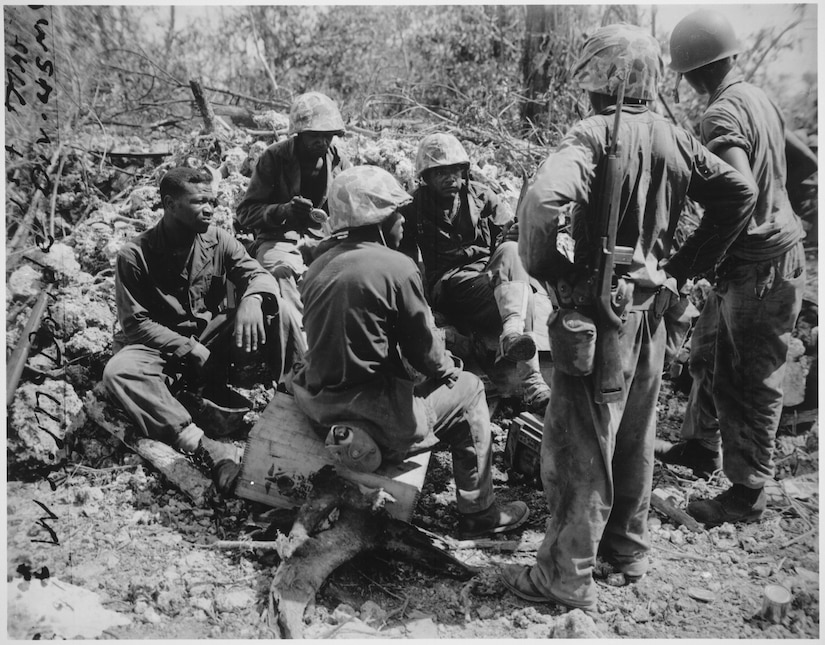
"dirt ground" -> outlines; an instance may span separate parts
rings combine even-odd
[[[24,586],[41,584],[44,575],[98,594],[103,607],[130,620],[129,624],[108,627],[99,637],[118,639],[179,638],[268,638],[277,634],[267,624],[268,590],[278,557],[272,552],[214,548],[216,539],[241,539],[266,526],[273,512],[245,501],[214,499],[211,508],[194,508],[130,453],[119,453],[114,464],[105,468],[71,467],[59,477],[33,482],[7,483],[8,571],[10,590],[27,573],[33,579]],[[778,448],[779,482],[764,520],[758,524],[721,527],[695,534],[651,510],[652,568],[641,582],[624,586],[620,575],[598,581],[599,606],[592,623],[578,612],[578,635],[631,638],[817,638],[819,634],[817,426],[800,434],[780,436]],[[365,555],[339,568],[329,579],[306,614],[306,637],[353,637],[352,625],[368,623],[370,637],[541,638],[558,633],[565,613],[555,606],[528,604],[507,593],[497,578],[498,567],[510,563],[532,563],[547,514],[541,492],[509,475],[502,462],[509,410],[505,404],[495,421],[495,482],[502,498],[526,500],[533,514],[520,539],[519,551],[512,552],[514,536],[501,537],[503,547],[454,551],[455,556],[480,572],[468,582],[453,580],[409,563]],[[437,452],[412,522],[437,534],[450,535],[456,522],[448,454]],[[691,498],[723,489],[725,481],[699,481],[678,467],[657,467],[654,486],[672,494],[681,507]],[[787,617],[777,625],[757,617],[766,584],[779,583],[791,590],[793,598]],[[666,383],[659,401],[660,436],[675,437],[686,397]],[[49,637],[49,622],[12,613],[9,618],[10,636],[22,638]]]

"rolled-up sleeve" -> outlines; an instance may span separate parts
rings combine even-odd
[[[702,117],[701,128],[701,139],[709,150],[715,154],[727,147],[738,147],[743,149],[750,158],[753,149],[750,137],[744,132],[743,128],[736,115],[724,106],[715,105],[710,107]]]
[[[699,225],[670,260],[663,267],[681,283],[688,278],[705,272],[713,268],[730,246],[747,226],[757,200],[757,189],[755,185],[732,167],[691,138],[693,153],[693,169],[687,193],[689,197],[703,205],[705,212]]]

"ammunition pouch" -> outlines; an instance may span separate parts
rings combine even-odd
[[[585,376],[591,374],[594,368],[596,344],[596,326],[594,320],[575,309],[560,309],[553,312],[548,319],[548,333],[554,368],[565,374],[573,376]]]

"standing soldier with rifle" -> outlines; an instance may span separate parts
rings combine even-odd
[[[534,566],[510,565],[501,572],[504,585],[522,599],[590,610],[596,608],[596,590],[592,576],[598,554],[633,582],[647,573],[649,546],[647,524],[652,479],[656,405],[664,359],[666,331],[660,319],[687,278],[713,266],[744,227],[755,199],[753,185],[687,134],[647,108],[655,97],[662,64],[658,42],[642,29],[624,24],[601,28],[586,40],[571,76],[589,95],[595,114],[574,126],[531,179],[517,212],[521,227],[519,249],[526,270],[555,288],[561,306],[548,320],[554,369],[541,449],[541,471],[549,512],[546,534]],[[688,196],[704,205],[707,211],[700,225],[671,258],[673,235]],[[560,219],[571,208],[574,256],[571,260],[557,250]]]

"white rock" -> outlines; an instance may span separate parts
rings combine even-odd
[[[486,620],[491,618],[495,615],[493,609],[486,605],[482,605],[477,608],[477,613],[480,619]]]
[[[364,602],[360,609],[361,618],[364,622],[376,625],[382,623],[386,618],[387,612],[375,602],[369,600]]]
[[[221,612],[227,612],[246,608],[252,606],[255,601],[254,593],[248,589],[233,589],[219,594],[215,599],[215,608]]]
[[[356,616],[358,612],[351,605],[344,603],[340,603],[334,610],[332,614],[332,620],[337,624],[343,623]]]
[[[554,639],[591,638],[603,638],[606,636],[600,632],[592,618],[579,609],[575,609],[559,617],[558,621],[553,626],[549,637]]]
[[[162,622],[162,618],[156,610],[152,607],[148,606],[143,614],[143,618],[148,622],[154,624],[158,624]]]
[[[42,290],[43,284],[41,271],[29,264],[23,264],[12,273],[7,282],[8,295],[15,297],[26,298],[36,295]]]
[[[124,615],[102,607],[98,594],[55,578],[49,578],[43,581],[26,582],[21,579],[14,579],[7,583],[8,637],[12,639],[32,639],[37,635],[62,639],[82,638],[87,639],[95,638],[111,627],[130,624],[131,620]]]

